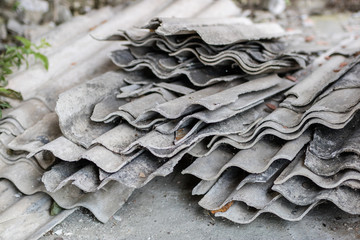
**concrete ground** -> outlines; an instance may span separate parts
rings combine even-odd
[[[78,210],[59,225],[45,235],[41,240],[63,240],[71,239],[75,240],[90,239],[115,239],[120,240],[124,239],[139,240],[168,240],[180,239],[185,240],[204,239],[245,240],[258,239],[320,239],[324,240],[331,239],[360,239],[360,217],[344,213],[332,204],[323,204],[314,209],[300,222],[288,222],[270,214],[263,214],[251,224],[245,225],[235,224],[227,220],[213,217],[209,212],[202,209],[197,203],[201,198],[191,195],[191,191],[198,181],[195,177],[182,175],[177,171],[164,178],[157,178],[144,187],[136,191],[122,209],[118,211],[112,219],[105,224],[99,223],[87,210]]]

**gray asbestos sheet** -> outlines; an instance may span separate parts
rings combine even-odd
[[[10,135],[16,136],[21,134],[24,130],[21,126],[17,123],[14,124],[15,120],[13,119],[9,119],[8,117],[8,119],[2,122],[0,126],[0,132],[5,134]]]
[[[244,133],[251,129],[256,123],[260,119],[267,113],[255,108],[256,109],[251,109],[241,114],[235,116],[220,123],[210,124],[199,131],[195,134],[192,135],[181,144],[177,145],[173,144],[174,138],[174,134],[166,135],[162,134],[156,131],[152,131],[136,141],[131,144],[128,148],[124,150],[123,154],[128,154],[139,148],[143,147],[147,149],[155,155],[159,157],[169,157],[173,156],[180,151],[190,146],[195,144],[205,138],[205,137],[217,135],[225,135],[233,133]]]
[[[222,206],[230,195],[234,194],[234,201],[228,210],[224,212],[222,211],[215,213],[215,216],[221,216],[229,219],[235,222],[244,224],[252,222],[256,217],[265,212],[270,212],[284,219],[291,221],[297,221],[302,219],[318,202],[315,203],[309,206],[300,207],[291,203],[277,194],[267,195],[266,184],[262,184],[263,189],[255,184],[245,185],[236,192],[236,184],[233,184],[241,180],[241,175],[237,169],[231,169],[222,176],[218,181],[199,202],[200,206],[210,209],[217,209]],[[240,193],[243,191],[254,191],[263,197],[256,197],[256,194],[246,197]],[[261,207],[261,209],[251,208],[244,202],[235,201],[236,198],[247,201],[252,206],[256,206]],[[272,186],[270,177],[268,187]],[[235,195],[239,192],[239,196]],[[247,199],[253,197],[255,199]]]
[[[236,202],[225,212],[217,212],[214,216],[222,217],[226,218],[236,223],[243,224],[248,224],[252,222],[263,213],[271,213],[285,220],[290,221],[299,221],[303,219],[308,212],[312,210],[315,206],[319,204],[318,202],[312,204],[308,206],[303,206],[299,207],[298,205],[292,204],[284,198],[278,195],[273,202],[263,209],[259,210],[249,208],[246,204],[240,202]]]
[[[50,113],[46,115],[45,114],[44,118],[39,121],[31,127],[27,129],[21,134],[15,138],[8,144],[8,148],[17,151],[25,151],[30,153],[34,151],[38,148],[61,136],[61,132],[59,128],[58,119],[57,115],[54,113]]]
[[[0,154],[2,158],[10,162],[18,160],[22,158],[26,158],[26,154],[24,153],[17,153],[15,154],[7,149],[4,145],[0,144]]]
[[[24,130],[30,127],[39,121],[47,114],[51,112],[51,111],[45,104],[38,100],[32,99],[24,102],[20,105],[7,114],[0,122],[0,123],[7,120],[5,119],[11,118],[15,120]]]
[[[190,82],[196,86],[208,86],[214,83],[222,81],[230,81],[241,78],[245,75],[243,72],[233,68],[230,66],[217,66],[213,67],[209,66],[204,66],[202,63],[194,62],[192,58],[182,63],[178,63],[174,57],[170,57],[165,54],[158,54],[151,57],[143,56],[136,58],[127,49],[125,50],[113,51],[110,57],[114,64],[126,71],[133,72],[142,72],[138,70],[149,68],[153,73],[153,74],[164,81],[173,81],[175,77],[178,77],[184,75],[188,78]],[[172,62],[172,66],[166,66],[167,70],[160,64],[165,62]]]
[[[158,158],[147,152],[143,152],[137,157],[132,161],[116,172],[111,174],[107,174],[108,176],[104,178],[98,188],[101,188],[111,181],[115,181],[119,182],[128,187],[135,188],[141,187],[145,184],[152,179],[152,175],[159,167],[163,165],[164,160]]]
[[[120,170],[110,172],[104,172],[103,170],[85,162],[76,162],[68,163],[62,162],[54,166],[51,170],[44,173],[42,179],[48,191],[55,192],[68,185],[71,184],[86,192],[93,192],[106,187],[109,182],[116,181],[129,188],[138,188],[142,186],[153,178],[152,174],[165,162],[157,158],[146,152],[144,152],[129,163],[124,165]]]
[[[193,175],[202,180],[210,181],[218,178],[221,173],[220,171],[225,164],[231,160],[235,153],[231,148],[219,147],[219,148],[207,156],[198,158],[188,167],[182,171],[182,174],[189,174]]]
[[[104,147],[105,146],[95,144],[88,149],[86,149],[74,143],[62,136],[47,144],[39,148],[28,156],[31,156],[39,152],[49,152],[55,156],[63,161],[72,162],[78,161],[81,159],[85,159],[96,164],[100,168],[107,172],[115,172],[117,171],[139,155],[142,151],[138,151],[130,155],[118,154]],[[106,161],[103,161],[105,157]]]
[[[45,233],[61,222],[76,210],[76,208],[68,210],[64,210],[55,216],[50,216],[50,208],[52,201],[50,197],[43,193],[39,193],[29,196],[19,194],[14,186],[10,182],[6,189],[2,193],[0,200],[3,206],[8,206],[0,214],[0,239],[4,240],[8,239],[19,240],[25,239],[34,240],[39,238]],[[11,192],[12,196],[17,196],[15,202],[3,196]],[[7,180],[1,180],[1,186]]]
[[[195,90],[186,86],[186,82],[180,81],[175,82],[171,83],[163,82],[156,83],[159,81],[156,79],[147,82],[146,80],[142,83],[143,82],[134,83],[130,83],[126,78],[124,81],[129,85],[120,88],[121,92],[115,97],[120,98],[133,98],[142,96],[153,92],[157,92],[164,96],[167,100],[169,95],[168,92],[169,91],[178,95],[184,95],[189,94],[195,91]]]
[[[94,105],[105,96],[111,94],[115,94],[118,88],[124,85],[123,78],[126,76],[122,73],[116,72],[109,72],[96,78],[71,89],[61,94],[57,103],[55,111],[59,117],[59,124],[63,134],[70,140],[78,144],[87,148],[95,138],[99,136],[113,128],[115,124],[103,124],[92,122],[91,123],[90,118]],[[75,102],[79,104],[72,104]]]
[[[117,171],[123,167],[128,163],[137,158],[139,154],[141,154],[141,150],[131,154],[130,155],[118,154],[111,151],[102,146],[98,145],[90,148],[84,152],[82,153],[81,158],[84,159],[88,160],[91,162],[96,164],[96,166],[103,170],[107,172],[113,173]]]
[[[307,151],[305,161],[305,165],[313,172],[318,175],[328,177],[334,175],[343,170],[355,170],[360,172],[360,156],[355,154],[348,154],[330,159],[322,159],[316,156],[312,153],[309,151]]]
[[[224,45],[244,41],[263,39],[268,39],[281,37],[286,35],[285,31],[277,24],[273,23],[255,24],[251,24],[248,19],[241,18],[207,19],[191,19],[161,18],[154,18],[143,28],[153,29],[159,35],[164,35],[164,36],[180,34],[190,34],[197,33],[206,44],[213,45]]]
[[[267,207],[273,200],[277,195],[277,194],[270,189],[273,184],[273,179],[277,176],[273,174],[272,176],[267,179],[267,181],[261,182],[262,181],[256,182],[251,182],[246,184],[240,188],[233,192],[221,206],[222,207],[226,205],[224,203],[229,203],[233,201],[238,202],[242,202],[251,207],[258,209],[263,209]],[[275,173],[279,171],[279,167],[283,167],[281,165],[276,167]],[[287,164],[286,161],[283,161],[282,164]]]
[[[93,165],[84,165],[84,162],[71,162],[73,163],[65,162],[60,162],[52,167],[51,170],[44,173],[41,180],[44,184],[47,191],[51,192],[55,192],[59,190],[68,184],[72,184],[76,186],[85,192],[95,192],[99,184],[99,170]]]
[[[109,150],[115,153],[119,153],[125,149],[132,142],[146,134],[146,132],[144,131],[139,130],[133,127],[126,123],[122,123],[117,126],[102,135],[97,138],[93,140],[92,145],[101,145],[103,146]]]
[[[349,122],[360,107],[360,103],[348,112],[342,113],[324,112],[318,111],[320,112],[312,112],[304,117],[299,124],[293,127],[289,127],[284,124],[290,123],[285,121],[282,123],[271,121],[265,121],[259,123],[254,131],[244,135],[244,136],[239,137],[238,142],[244,142],[249,141],[268,129],[272,129],[272,131],[276,131],[280,134],[291,136],[289,135],[294,134],[297,132],[300,132],[305,129],[310,125],[316,123],[325,125],[331,128],[338,128],[337,125],[343,125]],[[293,114],[292,110],[284,110],[284,108],[280,108],[283,109],[281,115],[285,116],[289,116],[287,113]]]
[[[200,200],[201,206],[207,209],[214,210],[219,210],[225,207],[233,202],[244,202],[247,206],[258,209],[263,209],[272,202],[274,198],[279,194],[272,191],[271,188],[273,184],[274,179],[278,176],[281,171],[288,163],[288,162],[284,160],[275,163],[271,165],[267,171],[262,174],[252,174],[248,175],[242,180],[235,190],[231,192],[226,196],[222,195],[226,192],[221,189],[231,186],[230,182],[224,181],[224,177],[228,175],[228,173],[225,173],[224,176],[219,178],[220,185],[216,182],[206,195]],[[224,199],[221,203],[218,199]]]
[[[215,210],[219,209],[224,202],[226,202],[227,198],[235,191],[237,186],[247,175],[247,173],[237,168],[232,168],[225,172],[217,181],[212,187],[203,197],[199,202],[200,206],[208,210]]]
[[[85,148],[78,145],[72,142],[63,136],[62,136],[58,138],[41,147],[28,155],[30,157],[41,151],[48,151],[52,153],[55,157],[59,158],[64,161],[69,161],[69,162],[81,160],[81,156],[86,150]]]
[[[261,78],[243,83],[243,81],[234,81],[231,83],[224,84],[224,83],[215,85],[179,98],[163,103],[158,104],[153,108],[147,111],[145,111],[140,115],[133,113],[134,110],[130,110],[126,111],[133,116],[138,116],[134,123],[140,124],[143,121],[149,121],[149,117],[151,117],[155,114],[159,114],[164,117],[170,119],[174,119],[205,107],[206,110],[213,111],[237,101],[244,94],[249,94],[266,89],[267,89],[279,84],[281,88],[288,84],[281,84],[285,81],[273,75],[268,77]],[[138,103],[143,106],[146,99]]]
[[[53,232],[61,229],[64,233],[59,236],[47,234],[39,240],[52,240],[56,237],[61,237],[65,239],[80,240],[97,238],[106,239],[114,239],[119,238],[136,240],[153,239],[161,239],[165,240],[176,239],[190,240],[197,239],[245,239],[254,240],[297,239],[334,239],[349,240],[357,238],[360,217],[343,212],[331,203],[322,204],[312,209],[301,221],[293,222],[285,221],[272,214],[262,214],[250,224],[240,225],[220,217],[215,217],[210,213],[201,208],[197,203],[199,198],[191,195],[191,191],[197,183],[196,179],[188,175],[183,175],[176,171],[165,178],[157,178],[142,188],[135,191],[123,208],[116,213],[114,218],[103,224],[93,220],[93,216],[86,211],[78,210],[63,222],[54,228]],[[295,217],[297,211],[303,209],[295,206],[290,212],[294,210],[294,214],[288,214]],[[245,212],[252,211],[244,203]]]
[[[318,157],[324,159],[329,159],[337,157],[340,153],[354,153],[360,156],[360,113],[357,113],[354,117],[343,129],[333,130],[323,127],[318,127],[314,134],[314,139],[310,142],[309,150]]]
[[[5,160],[1,159],[0,164],[0,177],[7,179],[13,183],[23,194],[31,195],[40,192],[44,192],[52,198],[62,207],[66,209],[71,209],[77,207],[85,207],[91,211],[99,221],[106,222],[126,201],[133,191],[133,189],[114,181],[108,184],[96,192],[90,193],[86,193],[73,184],[69,184],[64,186],[56,192],[50,192],[46,191],[44,184],[40,181],[44,171],[36,164],[36,160],[32,159],[25,159],[19,160],[13,163],[6,162]],[[26,172],[29,174],[16,174],[19,172]]]
[[[300,67],[305,67],[306,63],[304,59],[298,59],[295,57],[283,57],[279,56],[278,59],[270,59],[264,62],[257,62],[248,54],[252,54],[249,49],[247,54],[247,52],[242,52],[234,50],[227,50],[214,56],[207,56],[201,52],[196,54],[200,61],[203,65],[213,66],[225,64],[227,62],[234,62],[243,71],[248,74],[253,75],[271,72],[284,72],[300,68]]]
[[[359,214],[360,210],[359,191],[350,188],[345,186],[332,189],[325,189],[321,188],[314,183],[309,179],[305,177],[300,176],[296,176],[281,184],[272,186],[272,189],[278,192],[291,202],[297,205],[304,206],[316,203],[325,200],[333,202],[335,205],[344,211],[353,214]]]
[[[294,161],[290,163],[284,171],[282,171],[278,178],[273,182],[276,184],[280,184],[284,183],[293,177],[298,176],[303,176],[309,179],[318,186],[322,188],[329,189],[335,188],[339,186],[348,186],[349,179],[351,182],[356,181],[356,182],[360,181],[360,172],[353,170],[342,171],[337,174],[333,176],[326,177],[317,175],[307,168],[304,164],[305,153],[304,153],[297,156]]]
[[[294,100],[289,103],[296,107],[300,107],[305,106],[311,103],[319,93],[325,89],[329,85],[337,80],[347,71],[355,64],[360,60],[356,59],[349,62],[349,60],[342,56],[332,56],[327,62],[318,68],[309,76],[291,89],[286,92],[286,96],[295,96]],[[341,65],[346,63],[346,67],[341,68]]]
[[[360,80],[358,77],[360,73],[360,64],[358,63],[353,67],[345,74],[338,80],[325,90],[318,98],[319,99],[324,98],[322,97],[326,96],[333,91],[346,88],[360,88]]]
[[[204,180],[201,180],[192,190],[192,195],[203,195],[207,193],[217,181],[217,179],[208,181]]]
[[[156,127],[157,130],[165,134],[168,134],[176,131],[184,126],[186,126],[193,121],[201,121],[207,123],[214,123],[222,121],[235,115],[245,111],[258,105],[264,102],[265,99],[270,97],[283,90],[284,90],[292,85],[290,82],[284,82],[281,84],[276,86],[269,89],[256,92],[249,93],[239,96],[238,100],[226,106],[221,107],[213,111],[209,110],[204,110],[193,113],[185,116],[179,120],[169,121],[165,124],[160,125]]]
[[[237,152],[231,151],[224,147],[220,147],[207,156],[198,158],[187,168],[182,172],[185,174],[191,174],[204,180],[212,180],[216,179],[227,169],[231,167],[237,167],[251,173],[259,173],[263,172],[274,162],[281,159],[285,159],[289,161],[293,160],[299,151],[303,148],[306,143],[310,141],[310,134],[306,133],[297,139],[284,143],[282,141],[278,140],[263,139],[249,149],[241,150]]]
[[[322,114],[324,114],[324,119],[325,119],[334,124],[346,121],[352,115],[359,109],[360,93],[360,89],[356,88],[352,89],[344,89],[333,92],[320,100],[313,105],[307,111],[303,113],[299,113],[289,109],[282,107],[278,108],[270,114],[259,124],[259,129],[262,124],[270,124],[270,122],[274,122],[281,126],[285,126],[285,128],[295,128],[308,119],[314,117],[322,118]],[[333,117],[330,115],[333,114]]]
[[[272,135],[280,138],[286,140],[292,140],[297,138],[303,134],[310,126],[316,124],[320,124],[329,128],[334,129],[339,129],[343,128],[350,122],[352,118],[349,119],[343,123],[335,124],[330,123],[325,120],[321,119],[314,118],[307,121],[303,127],[298,131],[291,133],[287,133],[279,132],[278,130],[270,128],[266,128],[261,132],[257,135],[248,137],[235,134],[225,136],[219,139],[215,139],[211,144],[207,153],[204,152],[203,154],[208,154],[217,148],[220,144],[228,144],[236,148],[241,149],[245,149],[249,148],[253,146],[266,135]]]

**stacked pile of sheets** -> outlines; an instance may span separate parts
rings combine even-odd
[[[193,162],[182,172],[194,175],[201,180],[192,193],[203,196],[199,204],[215,214],[239,223],[248,223],[264,212],[270,212],[290,221],[299,220],[316,205],[324,201],[331,201],[344,211],[354,214],[360,214],[359,140],[360,68],[355,48],[339,49],[308,66],[311,57],[303,53],[290,51],[286,42],[278,39],[288,35],[278,24],[254,24],[243,18],[209,19],[178,19],[158,18],[150,21],[144,28],[118,32],[106,39],[110,41],[118,40],[126,45],[111,53],[111,59],[121,70],[111,71],[68,90],[60,95],[54,112],[38,99],[27,100],[0,121],[1,160],[0,177],[12,181],[22,193],[29,195],[42,191],[53,198],[61,207],[69,209],[79,206],[89,209],[100,221],[105,222],[123,205],[134,190],[143,186],[156,177],[170,174],[179,161],[185,158]],[[25,116],[33,115],[30,122]]]

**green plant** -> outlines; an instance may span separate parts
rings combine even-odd
[[[54,201],[53,201],[50,208],[50,214],[51,216],[55,216],[59,214],[63,209]]]
[[[39,52],[40,49],[51,46],[50,44],[43,39],[41,41],[38,45],[34,44],[27,39],[16,35],[15,39],[19,41],[23,45],[19,46],[7,46],[4,52],[0,56],[0,96],[15,99],[22,100],[22,95],[18,92],[8,88],[4,88],[8,85],[7,76],[13,73],[13,68],[15,67],[19,68],[23,64],[25,63],[27,68],[29,65],[29,56],[33,56],[35,60],[39,60],[42,63],[46,70],[48,70],[49,65],[47,57]],[[2,118],[2,109],[10,108],[12,106],[6,101],[0,98],[0,118]]]
[[[13,4],[12,9],[14,11],[16,11],[20,8],[22,7],[20,7],[21,5],[20,1],[17,1]]]

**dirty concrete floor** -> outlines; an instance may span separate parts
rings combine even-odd
[[[228,240],[255,239],[320,239],[324,240],[331,239],[360,239],[360,216],[354,216],[343,212],[331,204],[323,204],[314,209],[300,222],[289,222],[282,220],[274,215],[268,214],[262,215],[252,223],[247,225],[238,225],[224,219],[212,217],[209,213],[201,208],[197,203],[200,198],[191,195],[191,190],[199,180],[190,176],[184,176],[178,171],[164,178],[158,178],[135,192],[124,207],[116,213],[114,218],[105,224],[96,221],[91,214],[84,210],[78,210],[59,225],[45,235],[41,240],[49,240],[72,239],[76,240],[89,239],[108,239],[155,240],[180,239],[184,240],[203,239],[224,239]]]

